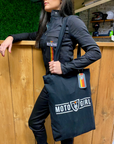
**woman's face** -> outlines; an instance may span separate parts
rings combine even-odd
[[[53,10],[60,10],[60,7],[62,0],[43,0],[44,2],[44,7],[45,11],[50,12]]]

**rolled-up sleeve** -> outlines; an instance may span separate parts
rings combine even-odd
[[[96,43],[92,37],[89,33],[87,29],[87,28],[82,20],[78,17],[74,15],[73,15],[69,17],[68,20],[69,33],[71,37],[75,42],[79,44],[86,53],[82,56],[73,60],[70,62],[62,64],[61,65],[62,70],[63,74],[66,74],[74,70],[82,69],[87,66],[101,58],[101,53],[99,47]]]

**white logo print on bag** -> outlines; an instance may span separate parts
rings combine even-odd
[[[61,114],[73,112],[73,111],[76,112],[80,109],[91,106],[91,102],[90,97],[88,97],[81,99],[77,99],[73,101],[67,102],[69,103],[56,104],[55,106],[55,110],[56,114]]]

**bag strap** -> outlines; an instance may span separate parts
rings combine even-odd
[[[81,47],[79,43],[78,45],[77,54],[77,58],[81,57]]]
[[[65,30],[68,17],[65,17],[63,22],[62,27],[59,34],[59,39],[58,39],[56,51],[54,57],[54,61],[57,61],[59,59],[59,55],[62,42],[63,37]]]
[[[59,55],[62,42],[64,34],[66,28],[66,24],[67,22],[68,16],[64,18],[63,24],[59,34],[59,38],[58,39],[56,51],[54,57],[54,61],[57,61],[59,59]],[[77,58],[81,56],[81,48],[79,44],[78,43],[77,57]]]

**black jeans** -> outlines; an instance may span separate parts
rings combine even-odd
[[[28,122],[29,124],[30,129],[33,131],[35,137],[38,144],[47,144],[47,137],[45,128],[44,124],[45,120],[49,114],[49,109],[48,100],[49,96],[47,91],[46,91],[45,87],[44,87],[39,96],[35,104],[32,112]],[[67,139],[62,141],[61,140],[61,144],[73,144],[73,139]]]

